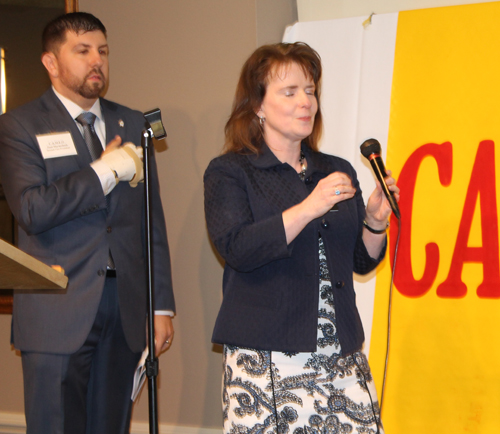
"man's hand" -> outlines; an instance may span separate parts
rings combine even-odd
[[[113,151],[114,150],[119,148],[121,144],[122,140],[120,136],[118,135],[116,135],[107,145],[103,152],[101,156]]]
[[[119,136],[115,136],[115,138],[109,142],[106,148],[100,157],[100,161],[106,165],[114,175],[116,184],[121,181],[129,181],[132,187],[136,187],[139,182],[143,180],[143,167],[142,163],[143,151],[142,147],[136,146],[132,143],[128,142],[120,146],[122,141]]]
[[[160,353],[168,349],[171,345],[174,334],[174,330],[172,322],[171,317],[167,315],[154,315],[155,339],[155,354],[157,358],[160,354]]]

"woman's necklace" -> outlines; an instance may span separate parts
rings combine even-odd
[[[301,170],[298,174],[301,181],[304,181],[307,167],[307,162],[304,154],[301,150],[300,155],[299,162],[301,166]]]

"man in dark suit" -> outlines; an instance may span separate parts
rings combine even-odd
[[[39,99],[0,116],[0,166],[6,197],[19,225],[19,248],[49,265],[61,265],[69,279],[67,290],[60,293],[27,293],[14,295],[13,342],[22,355],[28,434],[83,433],[102,434],[125,433],[129,431],[133,373],[146,343],[145,335],[147,303],[144,226],[144,190],[136,185],[142,176],[139,163],[142,152],[140,145],[144,121],[141,113],[100,98],[108,80],[108,47],[105,27],[91,14],[73,13],[58,18],[48,24],[44,32],[42,61],[50,76],[52,87]],[[155,326],[156,354],[168,348],[173,338],[172,316],[175,308],[172,290],[169,253],[155,160],[152,155],[152,199],[155,299],[156,305]]]

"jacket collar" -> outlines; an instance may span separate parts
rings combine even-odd
[[[302,142],[301,149],[305,156],[307,161],[306,177],[316,172],[327,174],[331,171],[323,158],[321,158],[321,154],[312,150]],[[280,161],[270,149],[266,143],[262,143],[261,152],[259,155],[252,154],[247,156],[252,165],[260,169],[266,169],[284,164]]]
[[[262,169],[266,169],[283,164],[275,155],[270,149],[264,141],[261,146],[261,153],[257,155],[255,154],[250,154],[247,156],[251,163],[253,165],[258,168]]]
[[[302,145],[302,150],[306,156],[307,164],[306,177],[307,177],[314,173],[319,173],[325,175],[325,176],[332,172],[332,168],[329,160],[325,158],[325,154],[311,150],[310,148],[303,144]]]

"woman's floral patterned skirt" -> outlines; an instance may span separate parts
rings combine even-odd
[[[223,405],[224,433],[237,434],[307,434],[384,433],[380,418],[380,414],[375,387],[366,356],[360,351],[342,358],[340,344],[336,333],[335,314],[330,279],[326,263],[323,244],[320,238],[320,277],[319,288],[320,292],[317,353],[289,353],[262,351],[228,346],[224,346],[223,369]]]

